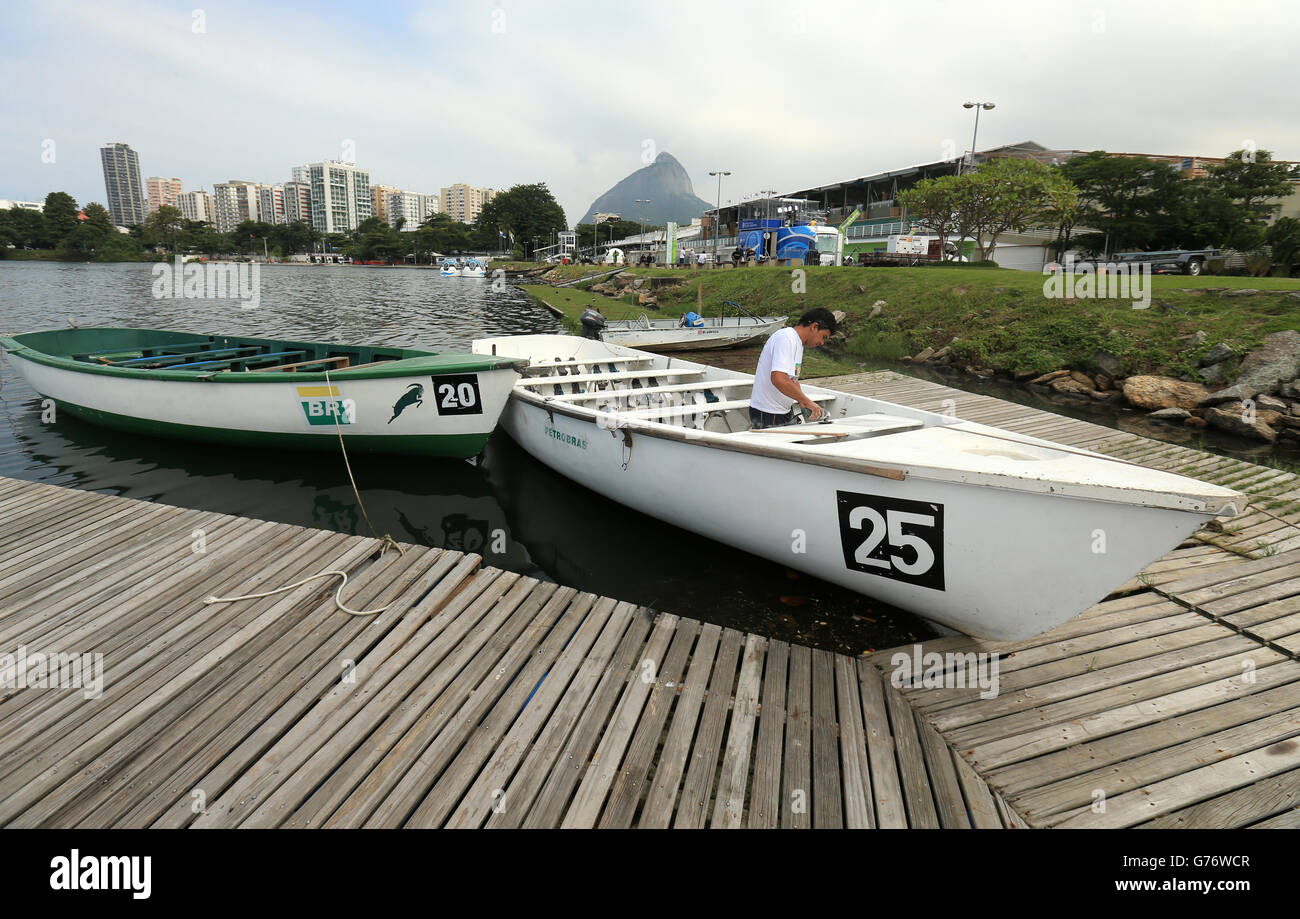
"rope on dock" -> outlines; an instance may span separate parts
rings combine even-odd
[[[348,580],[348,574],[341,570],[329,570],[305,578],[292,584],[261,593],[227,597],[208,596],[204,600],[205,605],[263,598],[290,590],[320,578],[338,576],[342,578],[334,594],[335,605],[342,612],[355,616],[369,616],[381,613],[388,609],[392,603],[376,609],[362,611],[351,609],[341,600],[341,593]],[[355,481],[346,450],[337,411],[334,411],[335,425],[344,462],[355,497],[367,525],[373,537],[382,543],[381,558],[390,545],[404,556],[404,548],[389,534],[379,535],[371,522]],[[328,387],[332,388],[328,366],[323,369]]]
[[[203,599],[205,604],[224,603],[263,598],[294,589],[319,578],[337,576],[343,578],[334,593],[334,601],[338,609],[352,616],[369,616],[381,613],[390,607],[391,603],[376,609],[360,611],[349,608],[341,599],[341,593],[348,580],[348,574],[341,570],[330,570],[309,576],[295,583],[264,592],[238,596],[222,597],[211,595]]]

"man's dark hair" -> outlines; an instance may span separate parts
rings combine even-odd
[[[806,326],[816,322],[821,329],[827,330],[833,335],[837,330],[837,323],[832,313],[824,308],[814,308],[802,315],[798,321],[797,325]]]

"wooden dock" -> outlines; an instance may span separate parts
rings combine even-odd
[[[944,654],[946,672],[960,673],[964,660],[946,655],[999,653],[1000,692],[985,701],[973,689],[904,688],[908,703],[1021,818],[1034,827],[1300,827],[1300,480],[1291,473],[1210,454],[885,371],[817,382],[823,385],[936,411],[953,410],[959,417],[1223,484],[1251,495],[1251,509],[1216,532],[1205,530],[1076,619],[1040,637],[1006,644],[953,636],[923,643],[923,651]],[[894,652],[884,651],[871,659],[888,673]]]
[[[71,827],[799,827],[1296,826],[1300,821],[1300,549],[1293,477],[890,373],[838,379],[831,385],[934,409],[950,398],[961,416],[1171,468],[1195,465],[1277,505],[1175,551],[1110,598],[1048,635],[1008,645],[955,637],[926,642],[923,651],[1000,653],[1000,693],[987,700],[971,689],[894,688],[891,651],[857,659],[730,630],[484,566],[477,556],[415,546],[383,553],[379,541],[0,478],[0,652],[102,654],[102,696],[68,688],[0,686],[0,825]],[[333,608],[334,581],[317,581],[268,598],[210,605],[203,598],[260,592],[326,570],[347,571],[346,599],[353,608],[389,607],[377,616],[355,618]]]
[[[0,651],[102,653],[103,695],[91,700],[80,689],[0,688],[0,824],[18,827],[631,827],[739,827],[1004,826],[1017,820],[867,661],[745,634],[482,566],[477,556],[409,545],[402,556],[367,539],[0,478]],[[205,596],[257,593],[331,568],[349,572],[346,600],[356,610],[391,604],[383,614],[359,619],[334,610],[332,582],[317,581],[281,595],[229,604],[204,604]]]

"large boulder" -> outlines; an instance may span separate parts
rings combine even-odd
[[[1239,402],[1249,399],[1253,399],[1259,392],[1258,388],[1248,384],[1240,382],[1229,387],[1207,394],[1201,401],[1201,405],[1213,405],[1232,402]]]
[[[1225,343],[1220,342],[1198,360],[1198,366],[1203,368],[1218,364],[1237,356],[1236,351],[1230,346]]]
[[[1029,381],[1031,384],[1044,385],[1048,384],[1056,380],[1070,375],[1070,370],[1058,370],[1043,374]]]
[[[1123,393],[1127,401],[1134,406],[1149,410],[1154,410],[1175,407],[1193,410],[1208,393],[1205,387],[1197,384],[1156,376],[1134,376],[1126,379],[1123,385]]]
[[[1204,416],[1209,426],[1243,437],[1273,443],[1277,440],[1277,432],[1269,422],[1276,422],[1280,416],[1274,412],[1247,412],[1242,403],[1227,403],[1206,409]]]
[[[1225,379],[1226,373],[1226,369],[1224,364],[1213,364],[1201,368],[1196,372],[1207,385],[1215,385],[1220,383]]]
[[[1071,375],[1056,379],[1049,384],[1050,388],[1058,393],[1087,396],[1094,392],[1094,387],[1090,383],[1084,383],[1075,379]]]
[[[1300,331],[1286,330],[1266,335],[1263,346],[1245,357],[1237,377],[1238,382],[1255,386],[1261,392],[1272,392],[1282,383],[1300,377]]]
[[[1092,355],[1090,361],[1093,367],[1110,377],[1114,378],[1122,376],[1125,366],[1119,357],[1106,350],[1097,350]]]

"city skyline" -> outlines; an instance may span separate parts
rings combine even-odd
[[[1157,4],[1102,8],[1088,2],[1019,7],[995,2],[972,7],[932,0],[871,10],[831,1],[809,10],[758,4],[739,17],[732,7],[669,2],[612,16],[596,3],[573,3],[564,14],[478,2],[450,8],[409,2],[369,8],[341,31],[331,25],[348,8],[340,3],[261,5],[236,1],[191,11],[142,0],[112,7],[57,2],[24,5],[10,16],[11,45],[0,72],[26,89],[14,99],[1,149],[8,166],[4,196],[23,201],[64,189],[80,201],[99,200],[98,147],[107,139],[125,138],[139,151],[146,174],[183,177],[187,188],[209,188],[234,176],[280,183],[286,164],[351,156],[382,183],[420,190],[441,188],[449,178],[499,189],[544,180],[573,220],[599,193],[666,150],[676,155],[700,190],[710,189],[709,170],[726,169],[723,202],[766,188],[798,188],[954,155],[970,146],[971,117],[961,103],[976,98],[998,103],[980,124],[981,147],[1037,139],[1053,147],[1221,156],[1250,143],[1285,160],[1300,160],[1300,130],[1271,99],[1292,97],[1300,79],[1288,62],[1300,11],[1283,3],[1251,3],[1256,15],[1224,15],[1215,4],[1180,4],[1174,16]],[[1151,86],[1171,95],[1170,104],[1152,105]],[[284,43],[282,24],[294,21],[295,43]]]

